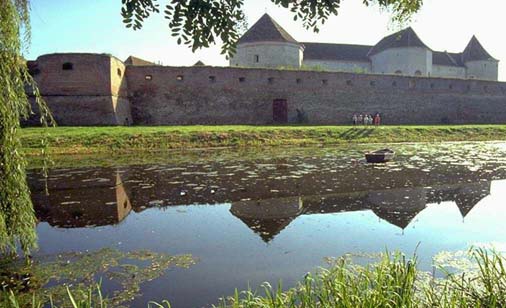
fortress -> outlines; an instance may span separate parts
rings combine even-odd
[[[190,67],[171,67],[157,65],[131,56],[124,62],[108,54],[65,53],[42,55],[34,61],[28,61],[28,66],[38,85],[41,94],[47,103],[59,125],[164,125],[189,124],[280,124],[301,122],[299,115],[303,111],[305,124],[349,124],[353,113],[381,113],[385,124],[453,124],[506,123],[506,83],[498,82],[498,61],[492,57],[474,36],[462,53],[436,52],[426,46],[411,27],[386,37],[374,46],[310,43],[299,43],[269,16],[265,14],[239,41],[236,54],[230,61],[230,67],[213,67],[200,64]],[[37,124],[35,115],[26,124]]]

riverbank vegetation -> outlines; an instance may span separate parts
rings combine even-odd
[[[345,308],[366,307],[490,307],[506,307],[506,259],[502,254],[481,248],[472,250],[461,259],[457,258],[437,268],[442,279],[433,274],[417,270],[417,258],[409,259],[399,253],[390,254],[385,253],[380,256],[379,262],[363,266],[353,263],[350,258],[342,257],[331,261],[331,265],[315,274],[307,274],[295,288],[283,291],[281,284],[274,288],[267,283],[263,285],[262,295],[250,290],[240,292],[236,291],[234,295],[223,300],[217,307],[222,308],[271,308],[294,307],[341,307]],[[67,288],[66,294],[60,296],[59,300],[65,306],[77,308],[115,306],[94,286],[90,286],[74,293]],[[3,292],[0,302],[2,307],[13,308],[20,307],[18,297],[14,293]],[[25,307],[42,307],[43,302],[33,300],[26,302]],[[169,301],[160,304],[146,303],[146,307],[170,307]],[[462,268],[454,268],[455,264],[464,264],[467,271],[462,271]]]
[[[504,140],[506,136],[506,125],[427,126],[392,126],[372,127],[332,126],[252,126],[239,125],[235,126],[175,126],[153,127],[74,127],[28,128],[22,129],[20,134],[23,150],[29,155],[37,155],[41,153],[40,136],[46,133],[49,144],[49,152],[53,154],[87,154],[110,153],[128,153],[197,148],[265,146],[281,146],[285,145],[306,146],[360,143],[438,142],[455,141],[483,141]]]

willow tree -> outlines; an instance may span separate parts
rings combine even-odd
[[[35,230],[36,220],[25,173],[26,162],[20,151],[21,144],[19,136],[20,120],[29,116],[31,112],[31,105],[28,98],[27,92],[31,91],[30,95],[36,103],[41,114],[41,124],[47,124],[47,110],[44,104],[40,99],[33,80],[29,74],[26,63],[22,56],[29,44],[30,39],[29,0],[0,0],[0,252],[14,252],[18,241],[25,253],[36,246],[36,234]]]
[[[167,20],[169,30],[178,43],[189,45],[193,51],[204,48],[216,43],[218,39],[222,41],[222,53],[229,57],[235,53],[235,45],[245,24],[245,15],[243,10],[244,0],[122,0],[121,15],[126,26],[135,30],[141,29],[144,21],[153,14],[159,13],[163,10],[164,16]],[[285,8],[293,14],[294,21],[300,20],[306,29],[311,29],[318,33],[320,25],[324,24],[330,16],[337,15],[344,0],[269,0],[275,4]],[[424,0],[352,0],[361,1],[365,6],[376,5],[379,9],[391,13],[391,20],[397,24],[402,24],[409,20],[422,6]],[[160,2],[167,3],[161,7]]]

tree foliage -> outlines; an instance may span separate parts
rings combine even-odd
[[[243,10],[244,0],[166,0],[167,4],[162,7],[158,0],[122,0],[121,15],[126,26],[135,30],[141,29],[145,20],[152,15],[163,11],[164,16],[168,21],[168,26],[172,36],[177,39],[178,44],[190,45],[193,51],[216,43],[219,38],[222,42],[222,53],[229,57],[234,54],[236,43],[246,26],[245,16]],[[343,0],[270,0],[275,4],[291,11],[295,20],[301,20],[305,28],[318,32],[320,25],[325,23],[331,15],[337,15]],[[424,0],[361,0],[365,6],[375,5],[391,13],[393,21],[401,23],[408,21],[422,6]]]
[[[20,126],[20,119],[28,117],[31,112],[29,100],[26,93],[29,88],[32,92],[41,114],[41,120],[43,124],[47,124],[48,110],[40,99],[33,80],[29,74],[26,63],[22,56],[22,52],[28,45],[30,39],[29,0],[1,0],[0,5],[0,252],[15,251],[18,240],[25,252],[36,246],[36,235],[35,230],[36,220],[28,186],[26,181],[25,160],[20,151],[21,146],[18,133]]]

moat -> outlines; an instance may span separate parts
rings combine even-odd
[[[368,165],[363,162],[363,152],[381,147],[376,145],[322,148],[191,151],[166,153],[144,157],[60,157],[49,175],[45,194],[46,182],[37,169],[32,169],[29,178],[38,219],[39,250],[33,254],[35,262],[54,256],[68,256],[68,264],[75,262],[75,255],[95,255],[106,248],[126,253],[148,250],[157,253],[172,255],[191,255],[194,261],[182,266],[168,267],[156,275],[140,280],[139,296],[131,295],[125,304],[143,308],[148,301],[170,300],[172,307],[201,307],[216,304],[220,297],[234,294],[234,289],[258,288],[265,280],[274,285],[281,279],[285,288],[291,287],[307,273],[327,264],[326,258],[352,254],[358,258],[386,251],[400,250],[406,254],[419,256],[421,269],[431,271],[433,257],[439,253],[466,250],[474,245],[492,244],[504,248],[506,181],[506,143],[444,143],[438,144],[389,145],[397,150],[398,156],[394,162],[384,165]],[[105,296],[112,296],[123,286],[115,275],[101,275],[99,270],[92,278],[101,280]],[[54,277],[45,287],[51,287],[58,283]],[[130,263],[138,265],[147,261],[135,260]]]

